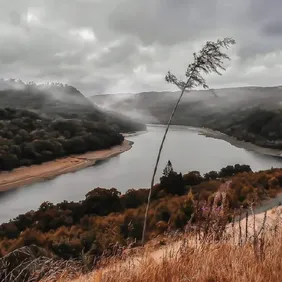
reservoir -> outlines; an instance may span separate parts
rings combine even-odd
[[[148,188],[150,184],[153,169],[156,159],[157,153],[164,131],[164,126],[147,126],[147,132],[139,135],[126,137],[126,139],[134,142],[132,149],[116,157],[101,162],[91,167],[72,173],[61,175],[51,180],[16,189],[0,194],[0,223],[6,222],[20,214],[24,213],[30,210],[36,210],[42,202],[47,201],[54,203],[65,201],[76,201],[83,200],[87,192],[97,187],[110,188],[114,187],[123,193],[132,188]],[[186,127],[172,126],[169,132],[166,140],[157,175],[156,182],[158,182],[164,168],[169,159],[172,163],[174,170],[184,174],[192,170],[197,170],[204,173],[214,170],[219,170],[227,165],[242,164],[250,165],[253,171],[268,169],[272,167],[278,168],[282,166],[282,158],[273,157],[253,152],[234,146],[227,142],[222,140],[210,138],[200,135],[197,129]]]

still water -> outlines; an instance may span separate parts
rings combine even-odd
[[[64,200],[71,201],[78,201],[84,199],[86,193],[96,187],[100,187],[109,188],[114,187],[122,192],[126,192],[129,188],[145,188],[149,187],[158,148],[164,132],[164,127],[160,126],[148,126],[148,132],[135,136],[126,138],[134,142],[132,149],[118,156],[100,163],[96,165],[74,173],[65,174],[48,181],[24,187],[4,193],[0,194],[0,223],[6,222],[20,214],[33,209],[37,209],[42,202],[47,201],[57,203]],[[171,126],[164,148],[160,163],[157,180],[160,176],[168,160],[171,160],[175,171],[185,173],[192,170],[197,170],[203,173],[213,170],[218,170],[225,166],[238,163],[250,165],[254,171],[282,166],[282,159],[271,157],[248,151],[234,146],[225,141],[206,137],[198,134],[197,130],[186,127]]]

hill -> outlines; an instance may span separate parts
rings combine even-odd
[[[185,94],[180,104],[172,123],[178,125],[185,125],[199,127],[204,127],[219,131],[243,141],[250,142],[260,146],[278,149],[282,149],[282,87],[279,86],[275,87],[247,87],[205,90],[196,90]],[[121,111],[129,116],[135,117],[147,123],[157,123],[166,124],[168,120],[170,113],[180,93],[178,92],[143,92],[145,93],[131,94],[98,95],[90,97],[92,101],[103,108],[114,109]]]
[[[119,132],[126,132],[135,131],[144,129],[144,125],[117,113],[112,113],[109,111],[104,111],[102,110],[91,102],[78,90],[75,87],[58,83],[38,84],[32,83],[26,84],[21,81],[11,80],[6,80],[0,79],[0,104],[2,108],[6,107],[31,110],[42,115],[52,118],[60,117],[68,119],[85,119],[96,122],[105,122],[116,127]]]
[[[108,111],[104,111],[94,105],[75,88],[71,86],[60,84],[45,84],[37,85],[33,83],[25,84],[20,81],[1,79],[0,85],[0,171],[13,169],[22,166],[29,166],[34,164],[38,164],[73,154],[82,154],[88,151],[94,151],[108,148],[115,145],[120,145],[124,139],[120,132],[130,132],[144,129],[145,125],[122,115]]]
[[[145,251],[133,252],[125,258],[118,256],[104,262],[100,268],[87,275],[79,274],[79,270],[75,271],[67,267],[62,269],[60,274],[64,277],[61,281],[68,282],[72,281],[77,282],[103,281],[112,282],[118,281],[137,282],[173,282],[189,281],[198,282],[247,282],[251,281],[262,282],[266,281],[273,282],[280,281],[281,274],[280,259],[282,254],[281,241],[282,237],[281,222],[281,210],[276,209],[269,212],[275,219],[276,223],[272,227],[277,230],[274,231],[269,228],[260,234],[257,241],[247,234],[247,244],[245,241],[246,236],[245,227],[242,221],[242,236],[244,243],[237,243],[240,237],[239,232],[235,234],[229,239],[223,238],[220,240],[210,240],[206,241],[202,238],[195,239],[192,234],[183,234],[155,239],[155,245],[148,246]],[[264,224],[255,220],[255,225],[261,228]],[[255,218],[264,218],[264,213]],[[249,224],[253,224],[253,219],[251,219]],[[265,223],[269,223],[268,216]]]
[[[68,261],[70,265],[74,260],[84,271],[89,271],[99,263],[102,259],[109,258],[118,253],[128,246],[136,247],[140,245],[145,210],[149,189],[129,190],[123,195],[114,188],[110,189],[96,188],[88,193],[83,201],[77,202],[64,202],[56,204],[45,202],[35,211],[31,211],[21,215],[7,223],[0,224],[0,267],[6,265],[5,271],[0,272],[0,278],[11,271],[18,274],[20,278],[12,281],[23,281],[21,275],[31,276],[36,274],[33,267],[16,268],[22,258],[40,260],[50,262],[58,263]],[[185,231],[189,227],[192,232],[198,225],[200,234],[212,231],[216,227],[224,227],[231,222],[235,221],[236,217],[245,214],[247,206],[253,202],[258,205],[267,202],[265,206],[271,209],[278,199],[270,199],[281,192],[282,182],[282,169],[274,169],[253,173],[248,165],[227,166],[218,172],[212,171],[202,176],[196,170],[183,175],[176,173],[173,169],[166,171],[158,184],[154,186],[149,214],[147,234],[147,240],[151,240],[168,232]],[[21,248],[34,247],[38,248],[36,254],[28,255],[26,251],[21,255]],[[35,268],[42,276],[53,269],[39,269],[39,263]],[[18,258],[12,257],[16,254],[20,254]],[[208,219],[209,225],[205,224]],[[221,230],[217,229],[220,235]]]
[[[42,116],[34,112],[27,110],[22,110],[10,108],[0,108],[0,171],[13,169],[22,166],[29,166],[33,164],[38,164],[73,154],[82,154],[90,151],[94,151],[108,148],[122,143],[124,139],[122,135],[117,131],[116,127],[112,126],[105,122],[101,121],[92,121],[84,119],[65,119],[60,117],[56,118],[51,118],[48,116]]]

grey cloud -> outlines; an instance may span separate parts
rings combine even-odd
[[[282,25],[281,16],[282,2],[279,0],[263,1],[265,0],[251,0],[247,6],[246,13],[246,18],[244,18],[246,37],[244,36],[241,44],[239,50],[238,54],[242,57],[242,60],[249,60],[254,58],[257,56],[264,56],[270,53],[278,51],[281,49],[282,39]]]
[[[203,0],[193,1],[184,0],[180,1],[164,0],[166,1],[150,0],[145,0],[141,1],[137,0],[124,0],[121,4],[117,6],[110,16],[109,22],[112,29],[118,32],[126,33],[138,36],[145,44],[150,44],[155,42],[159,42],[163,44],[173,44],[189,40],[195,40],[199,35],[199,30],[201,30],[201,36],[203,36],[210,30],[216,28],[216,1],[214,0],[207,1]]]
[[[178,75],[183,73],[192,57],[192,53],[198,50],[206,40],[214,40],[219,37],[232,36],[237,40],[237,46],[233,48],[230,54],[233,59],[228,65],[227,72],[221,77],[212,76],[207,79],[212,87],[247,84],[280,84],[279,74],[282,63],[281,49],[282,43],[280,12],[282,5],[280,0],[265,1],[261,0],[177,0],[59,0],[0,0],[0,61],[1,65],[0,76],[18,78],[23,80],[58,81],[72,84],[88,95],[106,92],[133,92],[152,90],[163,90],[173,88],[165,83],[163,77],[169,69]],[[70,31],[78,31],[82,28],[94,31],[96,41],[84,40]],[[27,21],[28,12],[31,22]]]
[[[250,5],[249,3],[248,8],[249,16],[251,20],[256,22],[257,23],[261,23],[268,22],[279,19],[281,14],[282,2],[279,0],[272,0],[268,1],[262,0],[251,0]]]
[[[262,26],[261,33],[269,37],[271,36],[277,37],[281,37],[282,33],[282,20],[280,19],[275,19],[275,20],[270,22],[266,22],[264,26]]]
[[[113,46],[109,47],[107,51],[103,52],[93,61],[94,65],[96,65],[100,67],[111,67],[117,64],[119,65],[122,64],[128,64],[131,58],[132,54],[134,54],[137,50],[137,46],[135,42],[129,38],[129,39],[122,40]]]

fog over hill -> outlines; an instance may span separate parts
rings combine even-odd
[[[198,102],[207,107],[214,107],[219,109],[223,107],[240,107],[243,105],[254,106],[258,106],[269,108],[276,108],[278,103],[282,103],[282,86],[270,87],[257,87],[252,87],[228,88],[205,90],[193,90],[183,96],[181,103],[193,103]],[[169,91],[165,92],[150,91],[152,92],[145,92],[133,94],[107,94],[95,95],[91,97],[92,101],[99,106],[111,109],[117,109],[116,106],[130,110],[130,106],[140,110],[154,105],[169,103],[172,103],[176,101],[180,93],[179,91],[171,92]],[[219,98],[221,99],[214,99]]]
[[[228,88],[207,90],[194,90],[184,95],[176,114],[172,122],[173,124],[205,127],[223,132],[242,140],[251,142],[261,146],[277,148],[282,148],[281,142],[282,134],[282,86],[268,87],[253,87]],[[180,93],[179,91],[173,92],[156,92],[152,91],[135,94],[122,94],[100,95],[92,96],[91,100],[97,105],[104,108],[118,111],[147,123],[160,123],[165,124],[168,120],[171,111]]]
[[[60,83],[36,84],[32,82],[26,84],[20,80],[16,80],[12,79],[8,80],[0,79],[0,104],[2,108],[8,107],[12,108],[32,110],[43,115],[53,118],[60,117],[70,119],[85,119],[93,121],[103,121],[118,127],[120,131],[131,131],[144,129],[143,125],[132,120],[122,115],[118,115],[101,109],[97,106],[93,105],[79,90],[72,86]]]

